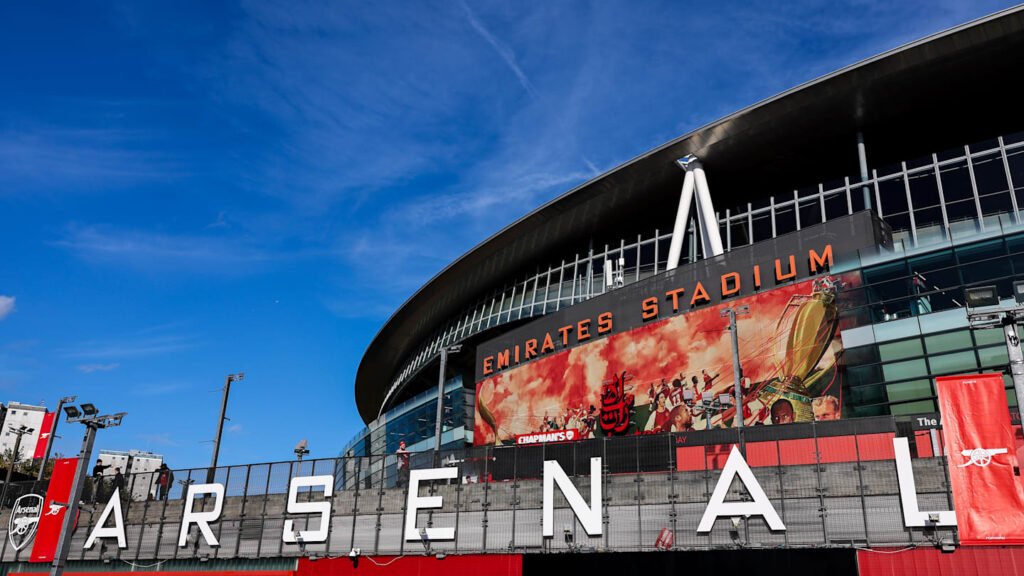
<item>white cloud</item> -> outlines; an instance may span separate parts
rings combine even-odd
[[[0,295],[0,320],[3,320],[5,318],[15,310],[15,297],[6,296]]]
[[[107,364],[85,364],[77,366],[78,370],[84,373],[92,373],[98,371],[111,371],[119,367],[119,363],[111,363]]]

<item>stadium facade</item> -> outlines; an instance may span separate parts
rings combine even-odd
[[[403,440],[411,450],[433,448],[440,350],[458,344],[462,351],[448,355],[442,445],[450,447],[479,443],[476,389],[481,381],[482,347],[543,318],[665,275],[668,267],[691,265],[750,246],[759,246],[868,209],[892,230],[883,250],[857,249],[843,256],[842,270],[856,280],[838,287],[837,384],[830,394],[842,399],[843,418],[935,412],[934,376],[1004,370],[1009,362],[1001,332],[969,329],[964,288],[994,284],[1003,299],[1013,299],[1012,280],[1024,273],[1024,215],[1024,115],[1018,99],[1023,54],[1020,11],[1014,9],[912,43],[787,91],[678,138],[564,194],[513,223],[451,264],[413,295],[384,325],[363,356],[355,382],[355,400],[367,427],[348,444],[342,454],[361,456],[393,453]],[[681,190],[692,173],[698,174],[690,217],[680,222]],[[730,379],[731,366],[666,366],[658,377],[672,381],[685,368],[714,371]],[[694,157],[693,167],[682,169],[678,159]],[[711,222],[711,237],[703,233],[698,221]],[[583,408],[598,404],[591,393]]]
[[[94,479],[67,548],[57,544],[74,473],[88,462],[60,460],[49,482],[5,485],[0,501],[0,528],[7,528],[0,556],[4,574],[38,574],[67,552],[67,572],[226,572],[270,576],[331,576],[342,573],[523,574],[594,570],[626,573],[695,570],[727,574],[777,569],[793,573],[879,574],[910,573],[1015,574],[1024,566],[1024,490],[1018,456],[1024,454],[1011,367],[1020,350],[1015,324],[982,330],[968,305],[967,290],[990,286],[995,306],[1015,307],[1015,281],[1024,275],[1024,8],[1013,8],[901,47],[765,100],[648,152],[529,213],[455,261],[415,293],[383,326],[362,358],[355,384],[355,401],[367,426],[334,459],[133,474],[122,489]],[[433,452],[441,382],[442,452]]]

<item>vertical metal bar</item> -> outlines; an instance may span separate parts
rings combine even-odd
[[[266,529],[266,517],[267,503],[269,499],[269,487],[273,469],[272,464],[267,464],[267,475],[265,484],[265,488],[263,492],[263,501],[260,514],[261,529],[260,532],[261,536],[257,545],[257,557],[260,556],[262,549],[263,536]]]
[[[827,525],[827,511],[824,499],[824,489],[822,477],[822,470],[820,454],[820,450],[816,428],[816,424],[812,421],[811,426],[813,434],[815,450],[815,470],[817,482],[817,489],[819,500],[819,513],[821,517],[822,523],[823,536],[826,546],[830,545],[830,540]]]
[[[483,495],[481,504],[482,512],[482,524],[481,528],[482,532],[481,542],[482,552],[486,552],[488,548],[487,538],[488,534],[489,514],[490,501],[489,497],[491,485],[490,476],[491,458],[488,456],[493,452],[493,447],[484,445],[482,449],[484,459],[483,472]]]
[[[848,214],[853,214],[852,197],[851,190],[850,188],[849,177],[844,177],[844,186],[846,195],[848,210]]]
[[[356,457],[355,464],[355,493],[353,496],[352,523],[352,529],[350,537],[350,550],[354,549],[354,543],[358,514],[359,511],[358,506],[359,499],[361,492],[361,466],[363,458],[361,457]]]
[[[904,185],[910,223],[912,241],[914,246],[918,245],[916,220],[914,214],[914,208],[909,185],[909,179],[907,171],[906,162],[901,162],[902,176]]]
[[[768,209],[769,216],[771,224],[772,239],[773,238],[777,237],[777,229],[775,217],[775,198],[773,194],[770,198],[770,205]]]
[[[235,558],[239,557],[242,528],[242,524],[246,516],[246,509],[248,502],[248,489],[251,471],[251,465],[246,465],[242,499],[240,507],[239,522],[239,533],[236,539],[234,556]]]
[[[516,522],[517,510],[519,505],[518,492],[519,481],[518,468],[518,451],[514,450],[512,452],[513,459],[512,496],[512,522],[510,542],[510,552],[515,553]]]
[[[936,153],[932,155],[934,175],[936,182],[937,190],[939,198],[939,204],[944,227],[944,234],[946,238],[952,239],[952,233],[950,228],[950,224],[946,208],[946,203],[944,197],[944,193],[940,169]]]
[[[547,277],[545,291],[544,300],[542,308],[542,314],[547,314],[548,301],[550,292],[551,276],[551,268],[550,264],[547,273]]]
[[[985,231],[984,215],[980,203],[980,197],[977,185],[973,168],[973,161],[971,157],[969,146],[965,145],[964,147],[966,163],[968,168],[968,172],[970,179],[975,205],[978,218],[979,230],[983,232]]]
[[[869,516],[867,511],[867,507],[863,472],[864,464],[861,459],[859,449],[859,445],[860,435],[856,433],[854,435],[856,454],[859,489],[865,537],[867,548],[871,548],[871,542],[869,526]]]
[[[1020,214],[1011,172],[1009,165],[1004,142],[1003,137],[999,136],[998,138],[999,150],[1002,160],[1012,205],[1014,211],[1013,222],[1017,223],[1021,222]]]
[[[607,450],[608,436],[601,437],[602,463],[602,496],[606,498],[609,493],[607,479],[609,468]],[[609,548],[611,526],[610,521],[610,514],[607,507],[602,501],[602,507],[604,511],[602,520],[604,524],[603,536],[605,549]]]
[[[876,201],[877,210],[880,216],[884,218],[885,213],[884,208],[881,202],[878,177],[877,174],[877,170],[872,170],[873,179],[872,184],[873,182],[874,193]]]
[[[731,226],[730,209],[726,208],[726,242],[727,250],[731,251],[732,247],[731,230]]]
[[[784,478],[783,480],[784,469],[781,457],[780,442],[776,439],[774,443],[776,447],[777,457],[777,464],[776,466],[779,485],[781,512],[781,517],[785,522],[786,514],[785,507],[786,499]],[[788,549],[789,542],[788,539],[788,531],[783,530],[784,544]]]
[[[378,489],[378,500],[375,512],[376,520],[375,524],[374,547],[374,555],[379,554],[379,543],[382,524],[383,500],[385,493],[387,462],[387,455],[380,456],[381,468],[381,477]]]
[[[861,178],[861,182],[865,184],[868,179],[868,169],[866,155],[866,150],[862,132],[858,131],[857,136],[857,144],[858,158]],[[864,198],[865,209],[872,209],[869,191],[867,186],[863,184],[862,191]]]
[[[822,223],[826,222],[825,196],[824,191],[823,184],[819,183],[818,203],[820,208],[821,220]]]
[[[798,191],[794,189],[793,194],[793,202],[795,217],[796,226],[796,230],[801,230],[800,205]]]
[[[656,229],[654,233],[654,274],[657,275],[658,273],[658,264],[659,244],[660,240],[659,235],[659,230]]]

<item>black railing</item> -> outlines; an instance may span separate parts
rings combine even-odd
[[[267,463],[217,468],[212,478],[225,486],[226,498],[220,520],[211,525],[220,545],[211,548],[193,526],[185,546],[177,546],[187,485],[207,482],[209,468],[174,470],[174,481],[164,500],[159,498],[157,472],[126,476],[122,499],[129,547],[119,550],[111,540],[84,551],[84,543],[112,493],[109,477],[88,482],[79,524],[72,541],[71,559],[115,559],[216,558],[347,555],[354,547],[373,555],[604,550],[632,551],[653,549],[664,530],[672,533],[674,549],[745,546],[812,546],[851,547],[923,545],[957,537],[952,529],[904,529],[891,438],[909,436],[921,510],[952,509],[945,457],[931,457],[932,432],[912,430],[909,418],[878,417],[842,421],[608,438],[530,446],[483,446],[443,452],[442,464],[458,468],[456,481],[423,483],[419,495],[442,495],[443,508],[419,513],[416,526],[456,527],[456,540],[429,543],[405,540],[403,530],[408,487],[395,455]],[[709,534],[695,532],[731,448],[742,444],[755,475],[788,529],[771,532],[761,518],[744,519],[738,527],[721,518]],[[543,461],[556,460],[589,501],[590,458],[602,458],[603,534],[587,536],[557,489],[554,504],[555,537],[541,536]],[[292,477],[333,475],[332,515],[327,542],[290,544],[281,541],[285,519],[293,518],[296,531],[318,527],[318,516],[285,514],[287,492]],[[24,493],[45,494],[46,482],[11,484],[0,518],[0,527],[7,528],[10,502]],[[5,561],[26,560],[31,546],[16,552],[5,537],[0,557]],[[433,452],[411,454],[411,469],[435,467]],[[749,498],[737,479],[730,490],[729,500]],[[302,489],[299,500],[322,500],[323,492]],[[195,510],[211,508],[213,498],[196,498]]]

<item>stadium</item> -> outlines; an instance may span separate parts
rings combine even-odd
[[[718,574],[745,574],[768,567],[793,573],[880,574],[1016,574],[1024,564],[1024,491],[1018,454],[1024,455],[1014,380],[1024,381],[1016,314],[1024,294],[1024,171],[1024,8],[1016,7],[939,33],[818,78],[681,136],[557,197],[515,221],[448,265],[397,309],[369,344],[355,378],[355,401],[365,426],[335,458],[174,471],[174,481],[155,498],[158,471],[133,476],[123,498],[99,482],[74,520],[74,459],[60,460],[50,481],[13,484],[0,497],[3,574],[41,574],[48,562],[66,572],[243,573],[255,576],[332,576],[336,574],[542,574],[555,570],[645,573],[654,570],[711,570]]]

